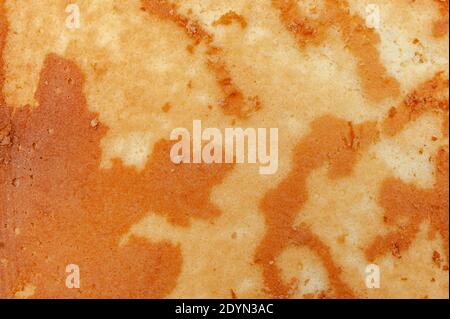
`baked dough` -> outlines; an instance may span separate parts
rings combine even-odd
[[[232,0],[76,0],[0,0],[0,298],[448,298],[448,231],[448,1],[428,0]],[[177,127],[191,128],[193,120],[201,120],[205,127],[278,128],[279,162],[277,174],[262,176],[253,164],[175,164],[170,161],[170,132]],[[79,287],[66,285],[72,269],[79,271]]]

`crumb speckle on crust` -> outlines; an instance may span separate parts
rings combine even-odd
[[[230,11],[225,14],[221,16],[218,20],[214,21],[213,24],[214,26],[221,25],[230,25],[234,21],[238,22],[242,29],[244,29],[247,27],[247,23],[246,19],[242,16],[233,11]]]

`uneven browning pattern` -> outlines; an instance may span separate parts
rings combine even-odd
[[[449,13],[449,1],[447,0],[434,0],[435,4],[438,6],[441,17],[437,20],[434,22],[433,29],[433,35],[436,37],[441,37],[447,34],[448,34],[449,22],[448,11]]]
[[[367,256],[369,260],[373,260],[380,255],[386,252],[392,252],[393,256],[400,258],[402,252],[410,246],[416,234],[419,230],[420,224],[425,220],[429,221],[430,225],[430,237],[434,237],[438,233],[443,239],[444,243],[448,243],[449,234],[448,221],[448,198],[449,194],[448,183],[449,178],[448,157],[448,150],[440,149],[436,157],[436,167],[435,171],[436,181],[434,188],[427,190],[419,189],[413,185],[404,183],[400,180],[391,178],[384,181],[380,191],[380,204],[385,210],[385,222],[389,225],[397,226],[399,229],[384,236],[377,237],[372,245],[367,248]],[[444,245],[446,260],[448,263],[448,244]]]
[[[66,1],[0,1],[0,298],[110,298],[212,297],[239,298],[349,298],[448,297],[448,160],[448,1],[428,0],[400,1],[308,0],[226,1],[204,0],[80,0],[81,29],[69,30],[65,27]],[[168,134],[174,127],[190,127],[194,119],[201,119],[205,127],[279,127],[279,172],[272,176],[260,176],[253,165],[173,164],[170,160]],[[381,266],[381,289],[366,289],[364,271],[370,262]],[[65,266],[74,263],[81,268],[81,289],[67,289]],[[365,8],[370,3],[380,8],[380,29],[366,26]]]
[[[351,123],[331,117],[323,117],[312,123],[312,132],[296,146],[294,158],[295,166],[287,178],[280,183],[278,187],[267,193],[261,203],[261,208],[264,213],[268,230],[256,254],[256,262],[263,265],[265,282],[273,296],[280,297],[289,296],[293,288],[282,282],[279,269],[274,262],[284,249],[290,245],[304,245],[317,252],[326,267],[333,293],[337,297],[346,298],[353,297],[353,293],[340,278],[340,269],[334,262],[329,248],[304,224],[299,227],[295,226],[296,215],[308,198],[306,179],[313,170],[328,162],[330,178],[334,179],[351,174],[359,153],[379,139],[379,133],[374,122],[364,123],[356,127]],[[420,190],[412,185],[406,185],[400,180],[386,179],[382,184],[379,196],[380,204],[386,211],[384,219],[387,224],[391,225],[401,221],[398,231],[384,237],[378,236],[372,245],[367,248],[366,254],[369,261],[374,261],[377,256],[392,250],[394,256],[400,257],[400,251],[409,247],[425,218],[430,221],[430,236],[434,236],[436,232],[442,236],[448,263],[448,149],[440,149],[436,157],[435,186],[432,190]],[[397,111],[393,107],[383,123],[383,132],[393,135],[400,131],[401,127],[414,120],[426,111],[438,111],[445,121],[448,116],[448,97],[442,97],[448,90],[448,81],[439,73],[432,80],[428,81],[408,95]],[[448,127],[444,127],[443,131],[447,133]],[[406,217],[407,225],[401,217]]]
[[[257,111],[261,106],[257,97],[250,98],[246,101],[241,91],[235,85],[227,69],[225,62],[221,56],[221,49],[213,45],[213,36],[202,28],[198,22],[177,13],[176,6],[165,0],[142,0],[142,10],[157,16],[162,19],[166,19],[175,23],[184,29],[190,38],[194,41],[192,45],[196,46],[201,43],[206,45],[207,64],[214,73],[218,83],[222,89],[224,97],[220,102],[220,106],[226,115],[233,115],[239,117],[246,117],[253,112]],[[225,15],[223,21],[227,22],[226,18],[230,19],[230,15]],[[188,50],[191,51],[195,48],[189,45]],[[241,19],[241,26],[244,23]]]
[[[294,158],[295,167],[288,177],[275,189],[268,192],[261,202],[261,209],[265,214],[267,233],[256,254],[256,261],[263,265],[266,284],[269,288],[272,295],[279,297],[289,296],[290,288],[284,285],[280,280],[279,270],[274,261],[285,247],[290,244],[304,245],[317,252],[326,267],[332,288],[338,297],[352,297],[353,293],[340,278],[340,269],[334,262],[329,248],[305,225],[296,228],[294,224],[296,214],[308,198],[306,180],[311,171],[321,166],[325,161],[329,161],[329,177],[336,178],[349,174],[356,160],[357,154],[377,138],[374,123],[365,123],[354,128],[351,123],[331,117],[323,117],[312,123],[312,132],[296,147]]]
[[[368,98],[377,102],[386,98],[399,96],[400,91],[400,86],[397,80],[390,76],[382,63],[376,46],[380,43],[380,39],[378,35],[374,30],[367,27],[365,21],[361,17],[351,14],[348,4],[345,0],[344,1],[326,0],[320,16],[316,19],[310,19],[303,16],[299,9],[295,0],[272,0],[273,4],[281,13],[281,18],[287,29],[297,36],[300,46],[303,47],[309,43],[317,45],[326,40],[328,30],[333,26],[337,26],[340,30],[346,46],[355,57],[357,61],[357,68],[364,91]]]
[[[171,143],[162,141],[155,145],[152,157],[143,171],[139,173],[132,168],[128,169],[117,163],[109,170],[100,170],[99,142],[106,128],[99,124],[93,125],[96,116],[88,112],[82,92],[83,78],[76,66],[54,55],[50,55],[45,62],[36,96],[40,106],[35,110],[21,109],[10,118],[12,143],[9,148],[10,169],[6,176],[3,187],[9,197],[7,205],[8,232],[23,232],[23,236],[18,237],[9,253],[15,255],[17,268],[21,273],[15,280],[13,291],[18,291],[30,282],[37,286],[36,295],[41,297],[60,296],[77,296],[60,283],[61,263],[68,264],[70,259],[80,260],[80,267],[94,272],[85,274],[87,284],[79,293],[83,296],[98,297],[161,297],[173,289],[182,263],[178,248],[168,243],[153,244],[133,237],[120,246],[121,236],[148,211],[152,210],[165,214],[172,223],[187,227],[190,218],[209,218],[219,214],[219,210],[208,202],[210,188],[222,179],[227,169],[213,165],[177,166],[171,162],[169,154]],[[55,113],[54,105],[61,105]],[[26,194],[34,194],[25,200]]]

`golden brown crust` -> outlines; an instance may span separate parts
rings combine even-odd
[[[357,61],[357,68],[362,84],[364,90],[369,99],[377,102],[390,97],[397,97],[400,93],[400,86],[397,80],[388,74],[387,70],[381,62],[377,47],[380,43],[380,38],[374,30],[367,27],[364,20],[360,16],[351,15],[348,3],[344,0],[335,1],[333,0],[326,0],[324,6],[322,13],[317,19],[309,19],[303,16],[299,9],[295,0],[273,0],[272,3],[281,13],[281,19],[288,30],[296,35],[302,48],[309,43],[317,45],[326,40],[330,28],[337,25],[340,29],[345,45],[355,57]]]
[[[375,0],[383,9],[385,24],[392,23],[388,15],[403,6],[429,23],[421,38],[413,32],[375,30],[367,27],[357,2],[324,0],[308,13],[298,0],[275,0],[266,3],[239,1],[229,5],[212,1],[129,0],[104,9],[118,19],[117,25],[133,33],[153,33],[154,47],[143,49],[138,45],[131,48],[150,61],[127,61],[131,52],[114,46],[131,34],[122,35],[96,4],[89,11],[93,27],[70,33],[74,38],[67,41],[65,32],[43,25],[28,25],[29,16],[24,5],[24,20],[18,19],[16,2],[0,1],[0,297],[112,298],[211,297],[338,298],[448,296],[448,110],[448,58],[445,54],[448,20],[448,1],[428,1],[389,3]],[[280,173],[266,177],[256,176],[251,165],[211,164],[172,164],[167,131],[200,118],[212,126],[276,127],[280,129]],[[18,29],[22,22],[32,32],[57,32],[57,46],[30,40],[29,63]],[[369,262],[381,265],[382,289],[367,289],[362,273]],[[77,263],[82,271],[82,289],[68,289],[65,284],[65,265]],[[424,51],[419,65],[390,56],[397,47]],[[140,152],[140,136],[150,136],[142,166],[133,166],[126,160]],[[17,104],[31,90],[35,99]],[[402,67],[411,71],[408,80],[399,75]],[[130,63],[139,73],[122,74]],[[167,77],[168,81],[151,88],[151,82]],[[97,37],[92,35],[99,26],[108,29]],[[52,9],[63,11],[62,3],[47,5]],[[40,74],[35,88],[32,83],[33,73]],[[183,64],[199,60],[191,70]],[[415,5],[431,9],[422,14]],[[398,32],[402,35],[393,41],[389,36]],[[170,50],[159,53],[164,42]],[[201,76],[184,77],[190,71]],[[62,51],[59,44],[69,42]],[[324,58],[329,51],[337,55]],[[44,51],[42,65],[37,62]],[[139,96],[151,97],[148,103]]]
[[[434,22],[432,32],[433,32],[433,36],[438,37],[442,37],[447,34],[448,34],[449,22],[449,16],[448,18],[449,10],[449,1],[447,0],[434,0],[434,3],[438,6],[441,17],[436,21]]]
[[[435,159],[436,167],[435,171],[436,183],[433,189],[427,190],[418,189],[413,185],[409,185],[397,179],[388,179],[384,181],[381,187],[379,198],[380,204],[385,210],[385,215],[384,219],[386,224],[392,226],[396,226],[396,230],[384,236],[377,237],[372,244],[366,249],[367,258],[372,261],[381,255],[391,252],[394,257],[401,258],[401,253],[412,245],[411,244],[419,230],[420,224],[427,219],[430,223],[429,237],[433,238],[438,232],[443,239],[445,253],[447,264],[448,262],[448,238],[449,234],[448,223],[448,212],[449,208],[448,197],[449,193],[448,184],[449,177],[448,156],[448,150],[444,149],[440,149]],[[448,268],[448,264],[442,267]]]
[[[260,110],[260,103],[256,97],[250,98],[246,101],[241,91],[235,85],[230,75],[224,60],[221,55],[223,51],[213,44],[213,36],[202,28],[199,22],[182,15],[178,14],[176,5],[173,4],[166,0],[142,0],[142,10],[163,19],[171,21],[183,29],[194,42],[194,45],[205,44],[207,48],[207,65],[215,75],[218,83],[223,91],[224,97],[219,104],[225,115],[233,115],[242,118],[248,117],[252,113]],[[189,47],[188,51],[192,51],[192,47]],[[234,19],[237,16],[232,15]],[[239,21],[242,25],[242,20]]]
[[[364,123],[353,128],[353,124],[333,117],[323,117],[313,122],[310,134],[297,145],[294,157],[294,169],[277,187],[266,194],[261,203],[261,209],[265,215],[265,221],[268,229],[265,237],[260,245],[256,254],[256,261],[263,266],[266,284],[272,295],[278,297],[284,297],[289,296],[291,288],[280,281],[279,270],[274,262],[284,249],[290,245],[304,245],[310,248],[320,256],[327,270],[330,282],[337,297],[347,298],[353,296],[352,292],[340,278],[340,268],[334,262],[329,248],[306,226],[295,227],[294,223],[296,215],[308,198],[306,179],[313,170],[328,162],[329,166],[329,177],[336,178],[350,174],[359,152],[378,139],[374,123]]]
[[[247,23],[244,17],[240,15],[233,11],[230,11],[225,14],[221,16],[218,20],[214,21],[213,24],[214,26],[219,25],[228,25],[232,24],[233,20],[240,24],[241,28],[244,29],[247,27]]]

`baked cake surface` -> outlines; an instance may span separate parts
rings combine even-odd
[[[448,0],[219,0],[0,0],[0,298],[449,298],[448,165]],[[176,128],[191,128],[195,119],[205,127],[278,128],[278,170],[273,175],[261,175],[255,164],[174,164],[170,157],[170,132]],[[70,264],[79,270],[80,287],[67,286]],[[367,270],[376,265],[380,280],[378,287],[370,287]]]

